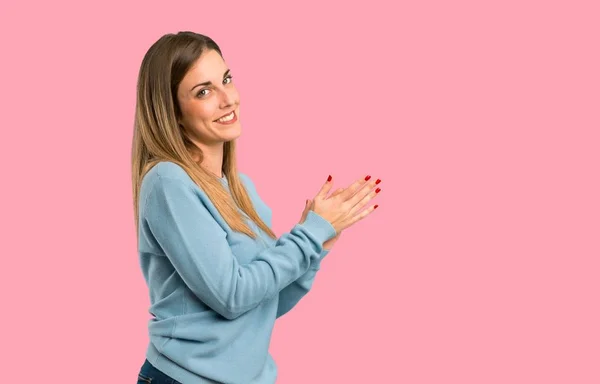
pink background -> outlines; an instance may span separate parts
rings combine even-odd
[[[383,179],[378,211],[345,233],[323,264],[312,292],[291,312],[277,322],[271,350],[279,366],[279,383],[600,383],[600,191],[599,172],[600,32],[597,1],[559,1],[370,1],[351,6],[348,2],[161,2],[4,2],[0,5],[2,112],[2,316],[2,382],[133,383],[145,355],[148,297],[137,260],[130,191],[130,152],[137,72],[145,50],[164,33],[191,30],[209,35],[221,45],[242,97],[240,168],[254,179],[264,200],[273,208],[276,233],[287,231],[299,219],[305,199],[314,195],[330,172],[340,187],[367,173]]]

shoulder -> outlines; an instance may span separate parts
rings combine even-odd
[[[143,184],[147,189],[157,184],[161,184],[165,181],[177,181],[190,186],[195,189],[194,187],[198,187],[196,184],[182,167],[174,162],[167,161],[163,161],[158,163],[149,170],[144,177]],[[252,193],[256,193],[256,187],[251,177],[246,173],[238,171],[238,177],[245,187]]]
[[[156,164],[146,175],[150,178],[167,178],[174,179],[189,180],[190,178],[186,171],[179,165],[173,162],[167,161],[163,161]]]
[[[238,174],[239,178],[252,198],[260,198],[258,189],[255,183],[251,177],[246,173],[240,172],[238,172]]]
[[[258,206],[263,206],[267,209],[271,210],[270,209],[263,200],[256,185],[250,176],[246,173],[238,172],[239,177],[242,182],[245,186],[251,200]]]
[[[246,187],[254,189],[254,184],[252,180],[248,174],[242,172],[238,172],[238,176],[239,178]]]
[[[149,185],[153,185],[165,179],[170,180],[176,180],[187,184],[194,183],[183,167],[173,162],[167,161],[161,161],[152,167],[145,175],[143,179],[143,184]]]
[[[162,161],[153,166],[144,176],[141,184],[140,195],[143,199],[147,199],[147,197],[158,190],[182,189],[181,188],[187,189],[188,187],[194,189],[196,185],[183,168],[175,163],[167,161]]]

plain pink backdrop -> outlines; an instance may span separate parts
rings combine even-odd
[[[130,153],[137,73],[144,53],[163,33],[191,30],[211,36],[221,45],[242,97],[239,167],[253,178],[263,199],[273,208],[276,233],[287,231],[299,219],[305,198],[312,197],[330,173],[340,187],[367,173],[383,179],[378,211],[345,233],[324,263],[311,293],[291,312],[276,322],[271,351],[279,367],[279,384],[312,383],[600,383],[600,171],[600,54],[599,8],[596,1],[370,1],[361,3],[314,1],[290,2],[4,2],[0,5],[2,113],[2,316],[2,382],[133,383],[146,351],[148,294],[138,265],[131,204]]]

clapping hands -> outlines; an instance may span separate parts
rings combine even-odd
[[[369,176],[357,180],[346,188],[337,188],[330,196],[326,196],[332,188],[332,177],[330,176],[317,194],[314,199],[310,199],[306,200],[305,207],[301,217],[300,223],[304,222],[309,211],[312,210],[319,215],[330,222],[337,232],[336,236],[326,241],[323,245],[323,249],[330,250],[333,245],[339,238],[343,230],[363,219],[376,209],[379,205],[374,205],[362,210],[381,190],[380,188],[373,190],[376,185],[380,183],[380,179],[368,181],[372,178]]]

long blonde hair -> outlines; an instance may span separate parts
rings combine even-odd
[[[227,178],[231,194],[225,188],[217,177],[200,165],[203,159],[203,152],[187,138],[185,133],[178,125],[177,120],[182,114],[176,95],[179,84],[187,72],[205,50],[215,50],[223,57],[220,47],[209,37],[191,32],[180,32],[176,34],[165,34],[151,46],[143,58],[138,77],[134,129],[132,145],[132,177],[134,212],[136,235],[139,231],[139,199],[141,183],[144,175],[160,161],[170,161],[182,167],[190,177],[206,194],[232,230],[246,234],[253,238],[257,236],[245,221],[240,211],[242,211],[273,239],[277,236],[259,217],[237,172],[236,157],[236,140],[224,142],[223,171]],[[200,156],[200,161],[196,162],[192,156],[191,150]]]

